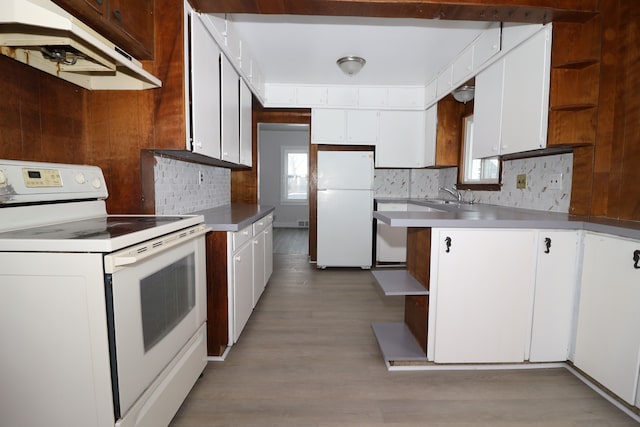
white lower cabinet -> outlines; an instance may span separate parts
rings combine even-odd
[[[237,341],[258,301],[273,270],[272,224],[273,214],[271,213],[239,231],[227,233],[227,239],[229,258],[229,295],[233,296],[230,304],[230,330],[233,343]]]
[[[272,232],[272,213],[257,221],[253,225],[253,308],[256,305],[265,288],[267,282],[273,269]]]
[[[584,251],[582,277],[574,360],[576,366],[626,402],[632,405],[637,404],[640,351],[640,259],[640,242],[602,234],[586,233],[584,241]]]
[[[234,251],[231,259],[232,268],[231,270],[234,308],[233,313],[233,343],[237,341],[251,314],[253,307],[253,248],[250,240],[243,243],[241,247]],[[240,233],[247,231],[246,229],[239,232]]]
[[[265,277],[264,281],[266,287],[266,284],[269,280],[273,272],[273,226],[270,222],[264,232],[265,236]],[[270,215],[271,222],[272,220],[274,216]]]
[[[537,231],[536,248],[535,290],[533,304],[532,332],[529,362],[545,362],[564,361],[568,360],[572,336],[577,287],[577,261],[579,237],[578,231],[548,230]]]
[[[525,361],[528,350],[531,324],[531,302],[533,297],[535,260],[534,252],[535,230],[493,229],[434,229],[432,233],[429,326],[427,357],[438,363],[512,363]]]

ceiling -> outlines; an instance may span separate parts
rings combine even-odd
[[[234,14],[229,17],[234,23],[238,35],[248,47],[267,84],[370,85],[426,85],[460,52],[476,38],[490,23],[485,22],[433,20],[401,18],[376,18],[325,16]],[[336,59],[349,55],[361,56],[368,62],[358,75],[347,76],[336,66]]]

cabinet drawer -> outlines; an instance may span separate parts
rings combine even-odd
[[[232,233],[233,251],[237,250],[246,242],[252,237],[252,226],[248,226],[243,229]]]
[[[262,218],[253,223],[253,236],[256,236],[266,228],[270,223],[270,221],[268,221],[267,216],[266,216]]]

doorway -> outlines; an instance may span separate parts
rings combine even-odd
[[[257,126],[258,142],[258,198],[260,205],[275,206],[273,228],[274,226],[274,253],[285,254],[309,254],[309,154],[310,124],[258,122]]]

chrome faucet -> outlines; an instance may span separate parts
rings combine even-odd
[[[452,190],[451,189],[444,187],[440,187],[439,190],[442,191],[446,192],[456,198],[459,203],[463,202],[462,201],[462,194],[454,185]]]

